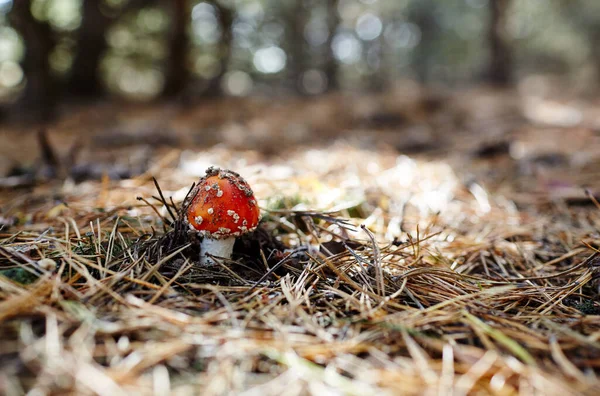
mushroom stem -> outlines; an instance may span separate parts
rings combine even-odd
[[[220,239],[216,239],[208,237],[204,237],[201,243],[200,248],[200,266],[208,267],[216,264],[212,258],[207,256],[207,254],[209,255],[230,259],[235,241],[235,237],[226,238]]]

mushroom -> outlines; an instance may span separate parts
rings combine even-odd
[[[203,237],[200,247],[200,266],[212,266],[216,262],[209,256],[216,256],[230,259],[233,249],[235,238],[255,230],[260,219],[260,211],[253,193],[249,185],[238,173],[228,170],[210,167],[206,171],[206,175],[200,179],[183,205],[184,222],[188,224],[191,232]]]

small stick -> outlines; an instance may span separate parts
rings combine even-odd
[[[178,220],[171,210],[169,204],[164,197],[164,196],[157,180],[154,176],[152,179],[161,199],[167,210],[167,211],[173,220],[174,221]]]

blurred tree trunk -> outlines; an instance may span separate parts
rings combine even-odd
[[[324,70],[328,82],[327,89],[329,91],[337,90],[339,88],[338,73],[338,64],[334,55],[333,48],[333,42],[337,29],[340,24],[340,17],[338,11],[339,0],[327,0],[327,22],[329,35],[326,44],[327,48],[327,52]]]
[[[302,84],[302,76],[305,70],[306,65],[305,61],[305,45],[304,30],[306,23],[306,13],[305,5],[303,0],[294,0],[292,5],[287,11],[285,18],[285,24],[287,33],[286,42],[287,52],[289,57],[288,64],[289,75],[295,90],[301,94],[305,94]]]
[[[233,26],[234,14],[233,10],[221,4],[215,0],[211,0],[211,4],[217,9],[217,16],[221,32],[221,36],[218,49],[219,63],[219,71],[217,75],[210,79],[204,92],[204,96],[209,97],[217,97],[222,95],[222,90],[221,85],[223,77],[227,71],[231,58],[233,34]]]
[[[68,92],[77,96],[94,97],[101,96],[104,90],[101,82],[101,78],[99,70],[102,57],[107,48],[106,33],[112,21],[112,19],[104,14],[101,9],[101,2],[96,0],[84,0],[82,12],[82,23],[79,30],[78,47],[67,85]]]
[[[31,13],[31,0],[20,0],[14,2],[9,18],[12,25],[21,35],[26,47],[22,66],[27,82],[20,105],[28,112],[30,117],[38,119],[47,120],[53,116],[56,97],[56,85],[55,80],[51,73],[49,61],[49,55],[55,44],[51,28],[48,24],[35,19]]]
[[[173,97],[182,93],[189,79],[189,72],[187,66],[187,56],[189,40],[187,33],[187,29],[190,23],[190,14],[186,0],[171,0],[167,3],[170,4],[171,20],[171,27],[168,40],[169,52],[166,59],[165,76],[165,84],[162,93],[163,97]]]
[[[437,27],[433,12],[436,5],[429,0],[421,0],[413,5],[409,18],[419,27],[421,34],[420,42],[415,49],[413,62],[416,76],[418,80],[421,84],[427,84],[430,79],[430,74],[432,66],[432,56],[435,51],[435,46]]]
[[[510,4],[510,0],[490,0],[490,20],[488,36],[490,51],[490,61],[488,75],[489,81],[494,84],[504,86],[508,85],[511,81],[512,59],[510,47],[506,39],[506,16],[508,8]]]
[[[570,27],[578,31],[585,32],[586,38],[591,45],[590,58],[595,69],[595,80],[586,86],[585,92],[596,96],[600,85],[600,46],[597,44],[600,43],[600,19],[597,18],[598,2],[589,2],[585,0],[560,0],[558,4],[560,7],[559,12],[566,17],[570,23]]]
[[[590,84],[589,89],[595,94],[600,86],[600,44],[600,20],[596,18],[596,14],[583,7],[574,10],[571,3],[568,3],[563,6],[566,10],[567,15],[571,14],[571,18],[574,22],[575,28],[580,29],[584,26],[589,43],[593,43],[590,58],[595,68],[595,84]]]
[[[369,43],[366,49],[365,57],[367,61],[370,70],[368,76],[368,91],[375,93],[380,93],[384,91],[389,84],[388,77],[386,71],[384,55],[385,49],[385,44],[382,33],[378,38]]]
[[[596,45],[591,55],[595,65],[596,81],[596,86],[600,86],[600,48]],[[600,43],[600,24],[594,24],[589,31],[590,43]]]

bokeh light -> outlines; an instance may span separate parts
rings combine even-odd
[[[13,61],[5,61],[0,64],[0,84],[4,87],[8,88],[12,88],[16,86],[22,82],[24,77],[23,71],[19,64]]]
[[[362,50],[362,45],[358,39],[351,33],[347,32],[343,32],[336,35],[333,40],[332,45],[335,57],[341,62],[347,64],[352,64],[356,62],[360,59]]]
[[[197,42],[213,44],[219,41],[221,34],[217,17],[217,12],[214,6],[206,2],[202,2],[194,6],[191,13],[192,23],[193,39],[197,41]]]
[[[254,53],[253,63],[256,69],[262,73],[268,74],[272,74],[280,72],[285,68],[287,60],[286,53],[280,47],[274,46],[259,49]]]
[[[242,71],[230,71],[224,75],[223,82],[223,88],[229,95],[236,96],[244,96],[248,95],[251,91],[253,86],[253,82],[251,77],[246,73]]]
[[[363,40],[368,41],[376,39],[382,33],[383,25],[381,19],[375,15],[367,13],[360,16],[357,21],[355,29],[358,36],[360,38]]]

